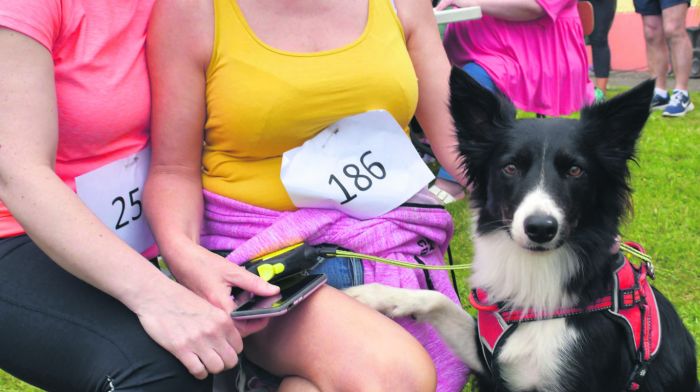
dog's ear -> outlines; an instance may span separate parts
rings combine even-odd
[[[607,166],[613,168],[626,165],[626,161],[634,158],[636,143],[650,114],[650,105],[654,92],[654,80],[648,80],[606,102],[588,107],[581,111],[581,118],[589,143],[593,145],[599,156]]]
[[[469,182],[479,184],[482,172],[496,142],[501,136],[502,130],[511,126],[515,118],[515,109],[511,103],[499,93],[495,94],[482,86],[461,69],[453,67],[450,78],[450,88],[451,92],[450,107],[457,133],[458,144],[464,167],[467,171]]]

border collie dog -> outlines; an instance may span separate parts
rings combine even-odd
[[[628,162],[634,159],[636,142],[648,117],[655,82],[647,81],[609,101],[582,109],[580,119],[515,119],[515,108],[504,96],[487,91],[456,67],[451,73],[451,104],[460,150],[473,190],[470,195],[474,219],[474,256],[470,281],[473,290],[470,300],[479,313],[477,321],[443,295],[434,291],[398,289],[375,284],[350,288],[345,292],[391,317],[409,316],[433,325],[456,354],[474,371],[480,391],[700,391],[697,378],[695,344],[670,302],[648,284],[647,276],[654,277],[650,263],[626,258],[616,247],[619,224],[631,207]]]

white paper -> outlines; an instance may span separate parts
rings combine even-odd
[[[116,234],[138,252],[143,252],[153,245],[155,241],[146,220],[142,201],[143,186],[147,176],[150,159],[150,148],[146,148],[138,153],[111,163],[75,178],[77,194],[80,198],[97,217]]]
[[[283,154],[281,173],[281,179],[294,205],[300,207],[336,209],[356,218],[365,219],[379,216],[394,209],[409,199],[433,180],[434,176],[419,155],[404,131],[387,111],[371,111],[345,118],[330,126],[302,145]]]

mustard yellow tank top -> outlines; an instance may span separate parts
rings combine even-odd
[[[260,40],[248,25],[235,0],[214,0],[215,20],[215,35],[212,57],[206,73],[207,120],[205,126],[205,144],[203,152],[203,187],[209,191],[256,206],[277,210],[291,210],[295,209],[280,180],[281,157],[284,152],[300,145],[337,120],[354,114],[380,109],[389,111],[401,126],[406,128],[415,111],[418,91],[416,76],[406,48],[404,33],[390,0],[369,0],[368,18],[364,31],[356,41],[336,49],[310,53],[293,53],[271,47]]]

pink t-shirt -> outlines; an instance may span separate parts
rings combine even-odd
[[[588,63],[583,32],[577,8],[577,0],[536,0],[547,14],[536,20],[525,22],[512,22],[501,20],[485,15],[481,19],[450,24],[445,31],[444,44],[451,62],[461,67],[470,62],[475,62],[486,70],[498,88],[512,100],[520,110],[554,116],[566,115],[579,110],[583,106],[594,101],[593,86],[588,76]]]
[[[29,36],[45,47],[51,53],[55,66],[55,80],[57,97],[59,134],[57,150],[56,171],[66,184],[75,190],[75,177],[141,150],[149,142],[150,94],[144,46],[148,20],[154,0],[1,0],[0,5],[0,26]],[[0,202],[0,238],[21,234],[25,232]]]

